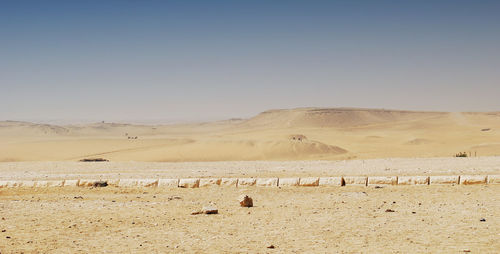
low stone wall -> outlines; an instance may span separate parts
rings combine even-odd
[[[50,180],[40,180],[0,181],[0,188],[12,188],[16,187],[33,188],[66,187],[98,187],[109,186],[128,188],[147,187],[170,188],[204,188],[216,186],[237,187],[283,187],[283,188],[300,186],[305,187],[362,186],[393,185],[413,185],[417,186],[430,185],[464,185],[487,184],[500,184],[500,175],[450,175],[446,176],[344,176],[338,177],[270,178],[192,178],[170,179],[86,179]]]

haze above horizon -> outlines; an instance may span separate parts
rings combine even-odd
[[[500,105],[500,2],[495,1],[317,1],[85,1],[5,1],[0,4],[0,120],[61,121],[200,121],[252,116],[269,109],[307,107],[349,107],[439,111],[500,111]]]

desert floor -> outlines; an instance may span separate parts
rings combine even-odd
[[[294,187],[288,188],[266,187],[215,187],[192,189],[141,188],[131,189],[111,187],[96,188],[74,187],[28,188],[0,188],[0,253],[163,253],[167,252],[188,253],[300,253],[304,252],[323,253],[457,253],[468,251],[475,253],[498,253],[500,232],[500,185],[450,186],[386,186],[382,188],[349,186],[339,187]],[[257,161],[157,163],[149,162],[11,162],[0,163],[0,180],[83,179],[210,177],[258,177],[372,175],[421,175],[500,174],[500,157],[448,158],[405,158],[334,161]],[[191,215],[192,212],[212,203],[220,210],[218,215]],[[237,199],[240,194],[249,194],[254,200],[255,208],[240,208]]]
[[[317,177],[336,176],[400,176],[423,175],[477,175],[500,174],[500,156],[492,156],[490,157],[460,158],[449,157],[435,158],[395,158],[360,160],[326,161],[240,161],[206,162],[181,162],[177,163],[163,162],[18,162],[0,163],[0,180],[31,180],[94,179],[99,180],[135,178],[148,178],[152,179],[165,178],[216,177],[302,177],[313,176]]]
[[[500,185],[478,185],[474,186],[391,186],[380,188],[369,187],[277,188],[253,188],[243,189],[218,187],[201,189],[120,189],[111,187],[101,188],[52,188],[34,191],[30,189],[0,189],[0,253],[147,253],[183,252],[194,253],[274,253],[301,253],[305,252],[330,253],[457,253],[465,252],[480,253],[497,253],[500,249]],[[213,203],[219,210],[218,215],[191,215],[191,212]],[[254,208],[240,208],[236,197],[244,193],[254,198]]]

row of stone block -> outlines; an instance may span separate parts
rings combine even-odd
[[[263,187],[280,187],[303,186],[307,187],[322,186],[348,186],[352,185],[356,186],[385,185],[448,185],[459,184],[463,185],[478,184],[500,184],[500,175],[457,175],[455,176],[375,176],[371,177],[361,176],[326,177],[284,178],[195,178],[173,179],[122,179],[100,180],[83,179],[77,180],[53,180],[31,181],[0,181],[0,188],[11,187],[52,187],[75,186],[84,187],[101,186],[132,187],[170,187],[193,188],[213,186],[223,186],[246,187],[254,186]]]

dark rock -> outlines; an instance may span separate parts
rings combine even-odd
[[[107,181],[97,181],[93,183],[93,187],[107,187],[108,185]]]
[[[239,198],[239,200],[240,206],[245,207],[253,207],[253,199],[247,195],[241,195]]]
[[[80,162],[108,162],[109,160],[102,158],[84,158],[86,159],[81,159]]]

